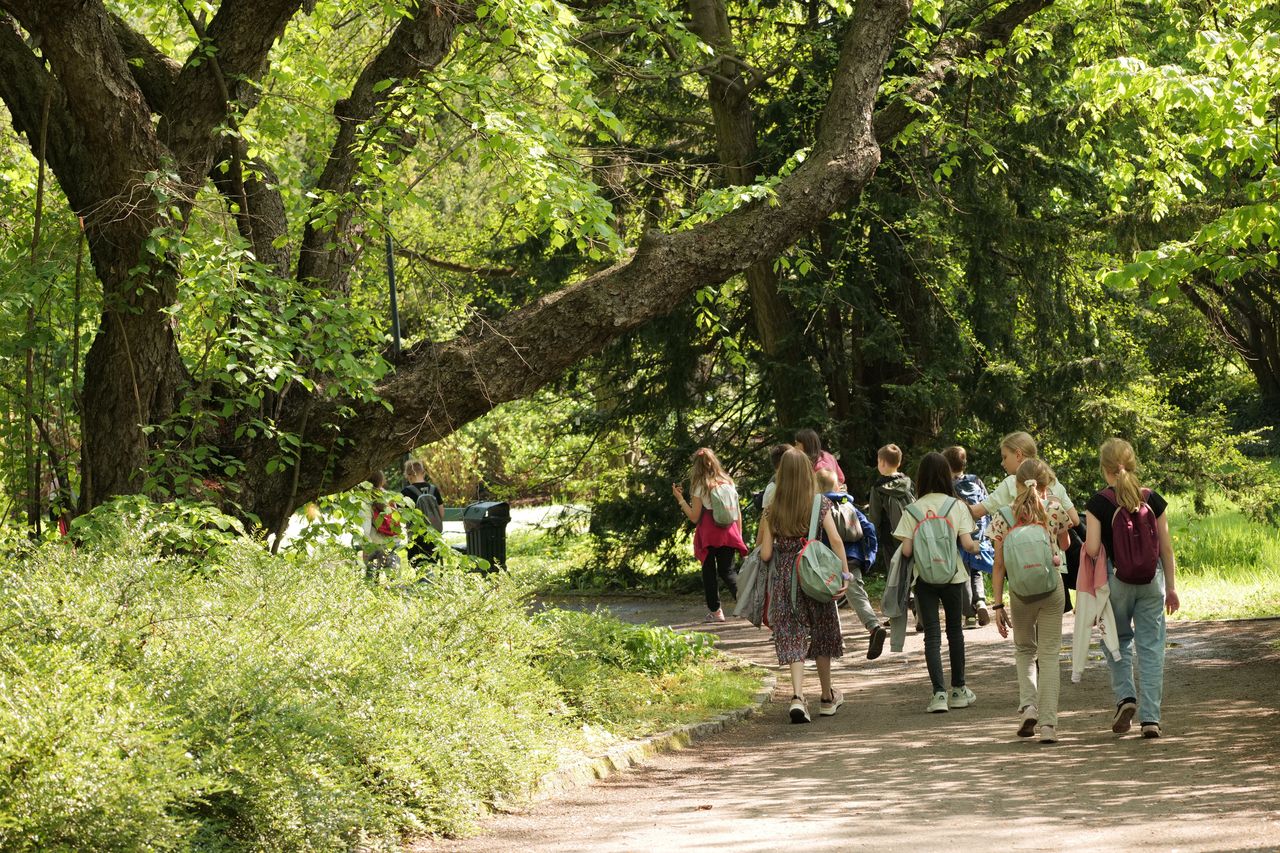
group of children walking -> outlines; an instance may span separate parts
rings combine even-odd
[[[831,661],[845,652],[838,605],[846,599],[868,633],[868,659],[879,658],[889,633],[866,593],[863,574],[877,567],[890,577],[889,586],[912,591],[931,688],[926,710],[934,714],[970,706],[978,697],[966,682],[964,626],[994,624],[1003,639],[1012,634],[1019,693],[1017,736],[1057,742],[1062,620],[1067,600],[1068,548],[1081,516],[1026,432],[1008,434],[999,445],[1005,478],[990,494],[980,479],[967,473],[966,451],[958,446],[923,456],[913,481],[900,471],[903,453],[895,444],[879,449],[876,478],[865,515],[847,492],[843,471],[813,430],[802,430],[794,446],[778,445],[770,451],[775,474],[763,493],[756,549],[768,568],[764,621],[771,629],[779,664],[789,668],[794,693],[788,713],[793,724],[811,722],[804,686],[804,661],[815,660],[820,684],[819,716],[835,715],[844,698],[831,682]],[[1144,738],[1160,737],[1166,614],[1176,612],[1175,563],[1163,496],[1140,485],[1134,448],[1115,437],[1101,445],[1098,463],[1106,486],[1087,501],[1082,559],[1106,568],[1105,576],[1089,590],[1104,603],[1089,610],[1116,627],[1106,646],[1116,704],[1111,731],[1124,734],[1138,718]],[[695,524],[694,549],[702,568],[709,622],[725,621],[718,588],[722,581],[737,598],[735,558],[747,554],[736,487],[710,448],[694,453],[689,500],[679,484],[672,489],[684,514]],[[840,562],[843,585],[829,601],[794,593],[798,557],[813,538],[831,545]],[[950,678],[944,678],[941,648],[944,618]],[[985,596],[984,574],[992,577],[991,599]]]

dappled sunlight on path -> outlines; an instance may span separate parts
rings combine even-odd
[[[683,752],[659,756],[650,765],[582,788],[518,814],[496,817],[475,840],[423,844],[419,850],[665,851],[670,850],[1001,850],[1119,849],[1190,851],[1280,849],[1280,621],[1170,624],[1162,739],[1110,733],[1112,702],[1105,662],[1092,659],[1081,684],[1070,684],[1070,616],[1064,622],[1063,683],[1058,745],[1018,738],[1012,645],[990,627],[965,632],[969,663],[966,681],[979,697],[974,707],[927,715],[928,685],[919,635],[908,637],[906,654],[865,661],[866,635],[856,628],[833,672],[847,702],[834,718],[817,717],[817,673],[805,674],[814,724],[794,726],[785,721],[790,685],[785,676],[761,714]],[[767,633],[738,620],[712,627],[688,621],[699,612],[697,600],[604,599],[622,618],[714,630],[726,651],[771,667],[776,665]]]

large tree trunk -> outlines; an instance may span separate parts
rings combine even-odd
[[[810,356],[805,350],[794,308],[781,292],[773,256],[751,264],[745,271],[756,337],[765,359],[766,377],[775,402],[779,426],[788,431],[826,418],[825,403]],[[723,0],[687,0],[692,22],[691,29],[716,52],[708,74],[708,98],[713,116],[718,156],[723,168],[723,184],[731,186],[752,186],[759,177],[759,153],[750,94],[751,81],[744,75],[734,45],[733,35]]]

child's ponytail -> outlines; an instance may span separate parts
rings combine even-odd
[[[1142,501],[1141,486],[1137,476],[1138,464],[1134,450],[1128,442],[1119,438],[1111,438],[1103,443],[1099,452],[1100,466],[1105,476],[1114,477],[1117,504],[1131,511],[1136,511]]]
[[[1054,473],[1043,461],[1037,458],[1027,458],[1019,466],[1015,474],[1017,493],[1012,505],[1012,512],[1017,523],[1036,523],[1048,526],[1049,521],[1047,512],[1041,497],[1041,492],[1048,489],[1056,480]]]

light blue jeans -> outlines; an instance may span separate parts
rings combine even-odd
[[[1166,641],[1165,582],[1162,563],[1157,565],[1156,576],[1150,583],[1139,585],[1127,583],[1114,578],[1114,568],[1108,560],[1109,596],[1116,622],[1119,647],[1119,660],[1109,660],[1113,690],[1117,703],[1132,696],[1138,699],[1138,722],[1160,722]],[[1135,645],[1137,658],[1137,675],[1140,689],[1135,692],[1134,675]]]

